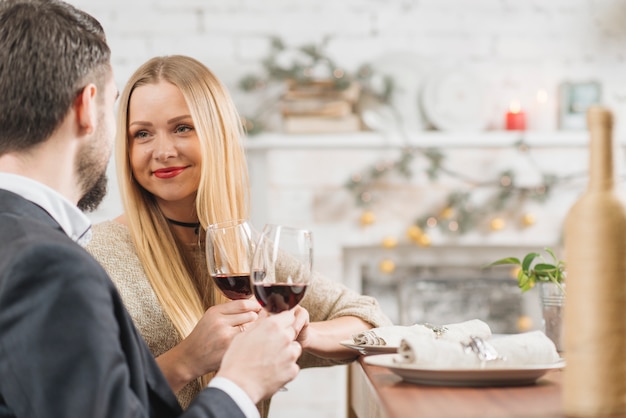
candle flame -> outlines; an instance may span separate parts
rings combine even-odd
[[[538,103],[546,103],[548,100],[548,95],[546,90],[541,89],[537,91],[536,95],[536,99]]]
[[[521,110],[521,106],[519,101],[511,101],[509,107],[510,112],[515,114],[520,113]]]

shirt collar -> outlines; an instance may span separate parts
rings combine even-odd
[[[91,239],[91,223],[88,217],[66,198],[55,190],[41,183],[26,177],[14,174],[4,173],[0,173],[0,188],[17,194],[41,207],[49,213],[56,221],[70,238],[81,245],[85,245]]]

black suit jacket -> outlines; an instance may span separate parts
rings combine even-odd
[[[0,190],[0,417],[47,418],[75,417],[80,418],[103,417],[243,417],[242,412],[228,395],[219,389],[205,389],[184,413],[145,343],[135,328],[113,284],[101,266],[82,248],[68,237],[50,215],[40,207],[11,192]]]

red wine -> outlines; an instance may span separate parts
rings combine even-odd
[[[254,284],[254,293],[256,298],[263,307],[270,313],[278,313],[292,308],[296,306],[304,296],[307,286],[306,284],[269,283],[261,283],[259,284]]]
[[[217,287],[223,292],[225,296],[232,300],[243,299],[248,299],[252,294],[249,274],[237,273],[239,274],[220,274],[212,276],[213,279]]]

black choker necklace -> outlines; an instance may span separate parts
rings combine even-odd
[[[192,223],[178,221],[168,218],[166,218],[167,221],[172,224],[183,227],[190,228],[194,228],[194,231],[197,236],[199,234],[200,222],[190,222]]]

